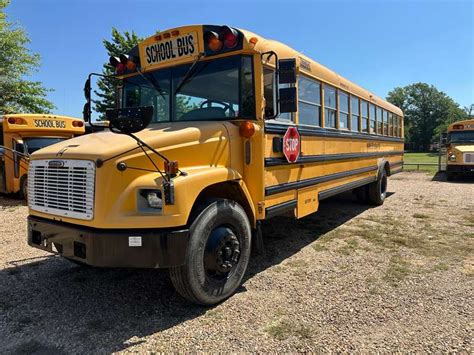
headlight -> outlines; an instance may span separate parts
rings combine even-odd
[[[456,161],[456,155],[454,154],[450,154],[449,157],[449,161],[454,162]]]
[[[163,207],[162,193],[161,190],[147,189],[140,189],[137,198],[138,198],[137,205],[138,210],[145,212],[161,212]]]

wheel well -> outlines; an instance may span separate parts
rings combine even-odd
[[[390,166],[389,162],[385,162],[384,164],[384,168],[386,172],[387,176],[390,176],[391,175],[390,170]]]
[[[238,183],[234,181],[227,181],[208,186],[200,192],[194,203],[190,214],[188,218],[188,225],[190,225],[194,219],[202,210],[203,206],[205,206],[211,201],[215,199],[225,198],[236,202],[240,204],[246,213],[251,225],[253,225],[255,220],[253,212],[248,200]]]

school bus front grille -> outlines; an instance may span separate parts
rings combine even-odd
[[[30,164],[28,178],[28,199],[29,207],[33,210],[54,215],[86,220],[92,220],[94,213],[95,163],[91,161],[77,160],[32,160]]]

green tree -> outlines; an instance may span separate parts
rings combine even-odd
[[[432,85],[424,83],[416,83],[403,87],[398,87],[388,93],[387,100],[400,108],[404,111],[405,119],[405,133],[406,141],[412,143],[416,150],[428,150],[431,143],[436,140],[440,132],[445,131],[447,125],[463,117],[463,112],[455,101]]]
[[[27,47],[30,41],[25,30],[16,24],[8,22],[5,9],[9,4],[10,0],[0,0],[0,114],[24,112],[29,113],[49,113],[55,106],[45,98],[47,94],[51,90],[44,88],[41,82],[25,80],[25,77],[31,74],[38,69],[40,62],[40,56],[31,52]]]
[[[134,31],[131,32],[127,31],[120,33],[116,28],[112,28],[112,40],[103,39],[103,43],[107,53],[108,57],[113,56],[117,57],[122,54],[126,54],[142,40]],[[103,118],[104,115],[107,108],[115,107],[117,81],[109,78],[100,78],[97,83],[98,90],[94,90],[95,94],[99,99],[94,100],[95,110],[100,113]],[[115,74],[115,69],[107,62],[103,65],[102,74],[111,76]]]

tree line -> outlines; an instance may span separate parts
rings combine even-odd
[[[30,41],[25,30],[17,24],[9,22],[4,9],[9,5],[10,0],[0,0],[0,115],[4,114],[21,112],[34,113],[48,113],[55,109],[55,105],[47,99],[47,95],[52,89],[45,88],[41,82],[25,79],[40,68],[40,56],[27,48]],[[440,133],[445,132],[450,123],[469,117],[474,117],[474,104],[462,108],[449,96],[432,85],[420,82],[401,87],[397,87],[388,93],[387,100],[404,111],[405,141],[410,149],[422,151],[428,150],[431,144],[439,139]],[[103,44],[108,56],[118,56],[129,51],[143,39],[134,32],[126,31],[122,33],[115,28],[112,29],[111,39],[104,39]],[[98,88],[95,92],[96,96],[95,105],[96,111],[103,114],[108,107],[113,107],[115,103],[115,91],[116,83],[111,80],[101,78],[98,82]],[[104,63],[102,73],[106,75],[112,75],[115,71],[108,63]],[[179,103],[185,106],[185,101]],[[78,84],[78,90],[82,85]]]

